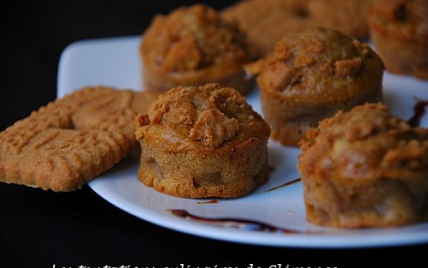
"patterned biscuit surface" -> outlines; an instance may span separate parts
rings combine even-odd
[[[0,133],[0,181],[24,185],[57,191],[71,191],[79,188],[103,172],[109,169],[129,153],[131,149],[137,145],[133,132],[134,131],[132,123],[134,115],[141,112],[147,112],[149,104],[157,98],[157,93],[151,92],[142,92],[138,93],[128,90],[116,90],[112,88],[100,87],[85,88],[63,98],[57,100],[34,112],[28,117],[17,122],[12,126]]]

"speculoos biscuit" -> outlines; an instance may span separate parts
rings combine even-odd
[[[137,144],[133,131],[133,118],[137,113],[146,111],[150,102],[157,98],[157,93],[146,92],[136,93],[130,90],[116,90],[112,88],[97,87],[83,89],[50,103],[36,111],[26,118],[17,122],[0,133],[0,181],[8,183],[19,184],[59,192],[76,190],[103,172],[109,169],[127,155]]]

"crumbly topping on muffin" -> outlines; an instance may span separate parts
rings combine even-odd
[[[211,83],[204,86],[177,87],[170,90],[161,96],[151,107],[147,118],[142,118],[142,125],[147,125],[147,129],[143,127],[144,131],[159,131],[159,139],[165,138],[170,141],[177,141],[181,148],[194,144],[212,149],[217,148],[228,142],[237,142],[244,138],[246,139],[252,136],[267,138],[270,134],[270,129],[266,123],[252,108],[240,94],[235,90],[231,88],[222,88],[219,84]],[[142,129],[137,136],[144,134]]]
[[[338,112],[334,117],[322,121],[317,129],[309,130],[306,140],[301,142],[302,149],[305,153],[304,163],[299,164],[310,168],[312,172],[324,176],[340,175],[339,177],[369,179],[386,177],[399,179],[408,178],[418,178],[428,173],[428,129],[413,128],[406,122],[396,117],[382,104],[366,104],[355,108],[349,113]]]
[[[202,69],[227,61],[246,63],[254,59],[255,55],[255,49],[250,45],[244,32],[239,29],[237,25],[223,20],[215,10],[207,6],[200,4],[180,8],[167,15],[157,15],[144,35],[144,41],[142,45],[142,49],[148,57],[148,59],[157,65],[160,69],[170,72],[181,72]]]
[[[306,94],[328,94],[327,98],[339,96],[343,94],[349,94],[346,90],[359,80],[369,80],[368,68],[378,69],[376,73],[369,76],[381,77],[384,68],[381,61],[378,57],[370,48],[367,44],[363,44],[337,31],[327,28],[314,28],[304,32],[288,34],[275,45],[275,49],[269,56],[253,65],[248,68],[250,72],[255,73],[261,83],[267,83],[272,91],[296,93],[303,92]]]

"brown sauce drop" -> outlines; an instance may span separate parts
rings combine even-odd
[[[419,127],[422,119],[426,112],[426,106],[428,106],[428,100],[418,100],[414,107],[414,115],[407,121],[411,127]]]
[[[182,218],[195,220],[201,222],[210,223],[221,224],[225,226],[233,226],[239,229],[245,229],[253,231],[261,231],[274,233],[275,232],[291,234],[317,234],[316,232],[302,231],[285,228],[275,226],[261,222],[256,221],[252,220],[232,218],[208,218],[194,215],[185,210],[179,209],[170,209],[169,211],[174,215]]]
[[[196,203],[198,204],[217,204],[218,202],[218,200],[214,199],[207,201],[200,201]]]

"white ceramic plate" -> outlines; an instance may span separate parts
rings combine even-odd
[[[89,184],[94,191],[109,202],[127,212],[149,222],[178,231],[214,239],[259,245],[298,247],[343,248],[387,246],[415,244],[428,242],[428,223],[396,228],[381,228],[346,230],[317,227],[306,222],[301,181],[272,191],[266,191],[300,177],[296,167],[299,149],[286,147],[271,141],[269,145],[270,163],[274,170],[268,182],[253,193],[245,197],[228,200],[219,199],[216,204],[209,199],[196,200],[173,197],[161,194],[139,182],[137,178],[138,159],[127,159]],[[58,97],[85,86],[100,85],[137,89],[141,89],[141,65],[139,59],[138,48],[140,37],[131,37],[81,41],[73,44],[66,48],[60,59],[58,82]],[[385,101],[394,113],[406,120],[412,116],[415,97],[428,100],[428,82],[409,77],[393,75],[385,73],[384,85],[385,93]],[[256,230],[261,224],[240,223],[233,221],[213,221],[207,220],[221,218],[245,219],[289,230],[288,233]],[[260,104],[258,100],[258,89],[254,88],[247,98],[254,109],[260,112]],[[190,214],[202,218],[176,216],[171,210],[184,210]],[[428,126],[428,115],[422,119],[422,126]]]

